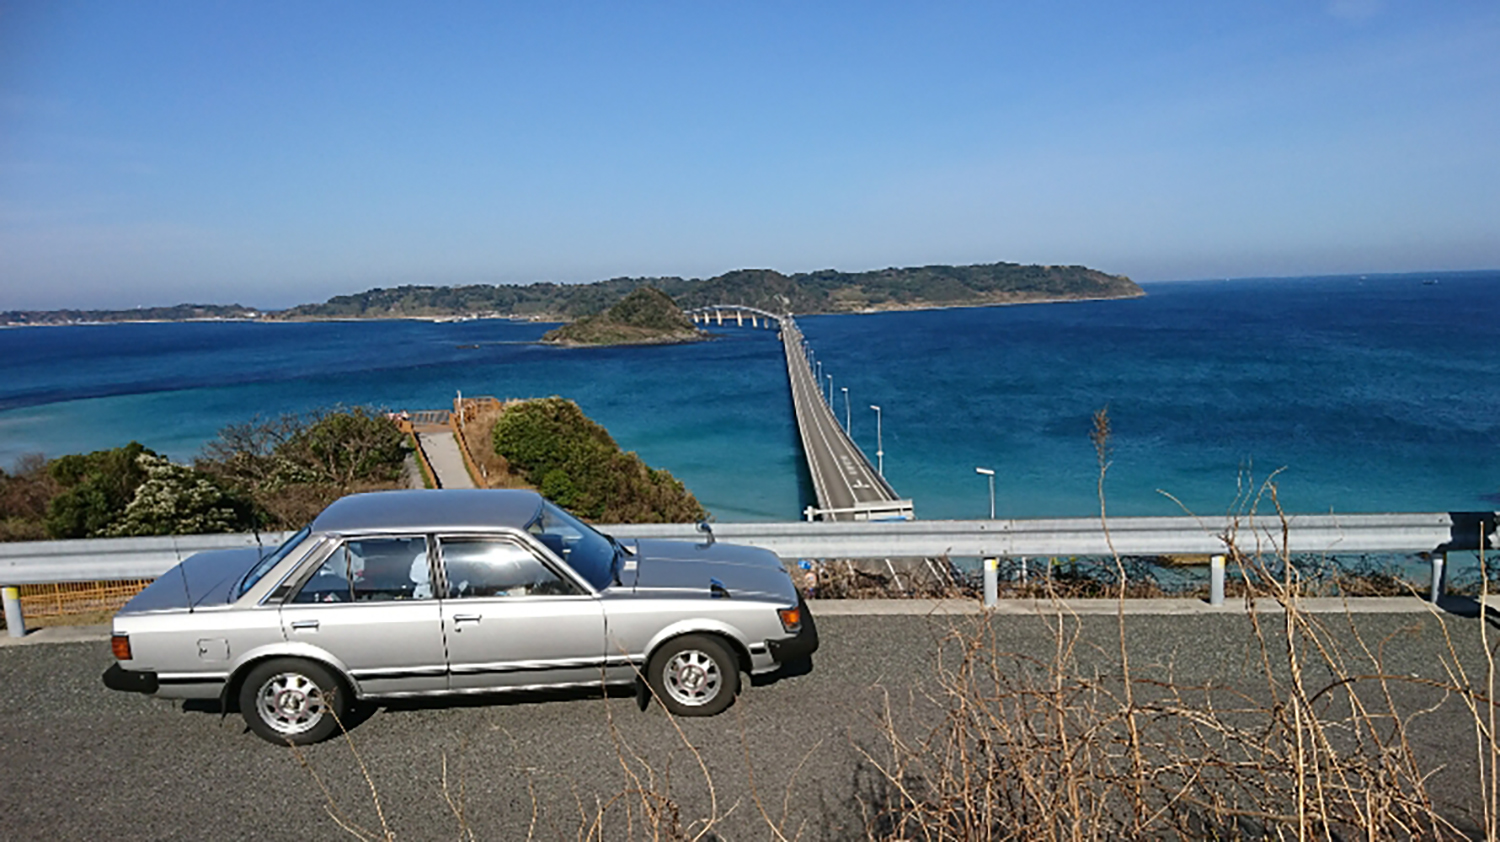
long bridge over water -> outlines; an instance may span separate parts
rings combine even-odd
[[[766,327],[778,324],[782,340],[797,426],[818,504],[806,510],[807,519],[842,521],[912,520],[914,507],[910,499],[902,499],[866,457],[838,421],[832,407],[832,394],[825,393],[813,370],[802,333],[790,314],[779,315],[744,305],[715,305],[685,311],[697,323],[722,325],[731,320],[736,326]]]

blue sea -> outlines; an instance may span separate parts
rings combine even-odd
[[[1243,493],[1274,474],[1282,503],[1291,512],[1494,510],[1500,483],[1500,272],[1158,283],[1141,299],[798,318],[832,385],[840,418],[847,386],[853,438],[875,458],[875,404],[882,407],[886,476],[923,518],[974,518],[988,515],[988,487],[974,467],[994,468],[1000,517],[1090,516],[1098,513],[1096,454],[1089,438],[1094,411],[1107,406],[1113,429],[1105,496],[1114,515],[1220,514],[1241,504]],[[449,407],[455,394],[518,397],[560,395],[576,401],[627,449],[680,478],[720,520],[792,520],[810,500],[776,331],[716,327],[717,341],[689,345],[606,349],[562,349],[530,344],[553,325],[485,320],[464,322],[204,323],[97,325],[0,330],[0,466],[37,451],[52,456],[138,442],[187,461],[226,424],[343,404],[410,410]]]

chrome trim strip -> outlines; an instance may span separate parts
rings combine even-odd
[[[402,698],[437,697],[459,695],[477,695],[582,688],[595,688],[603,686],[629,686],[634,682],[634,678],[625,680],[602,682],[597,681],[565,682],[550,684],[533,684],[521,686],[483,687],[424,691],[407,691],[383,694],[370,694],[382,698]]]
[[[448,670],[445,666],[431,666],[400,669],[385,669],[351,670],[350,675],[357,680],[363,681],[374,680],[384,680],[439,676],[447,674]]]
[[[222,672],[213,673],[157,673],[158,682],[163,684],[224,683],[227,679],[229,674]]]
[[[578,658],[547,661],[515,661],[472,664],[451,668],[450,673],[455,675],[497,674],[564,669],[596,668],[608,666],[610,660],[603,658]]]

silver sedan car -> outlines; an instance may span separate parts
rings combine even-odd
[[[713,715],[728,707],[738,692],[741,673],[762,674],[812,654],[819,645],[813,620],[778,557],[765,550],[719,543],[651,540],[615,541],[532,492],[496,490],[386,491],[344,497],[272,552],[251,549],[208,552],[191,556],[132,599],[114,618],[112,645],[117,662],[103,675],[107,687],[169,698],[215,699],[237,704],[252,731],[272,742],[306,744],[331,736],[354,699],[415,697],[645,682],[665,708],[677,715]]]

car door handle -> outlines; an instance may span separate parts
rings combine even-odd
[[[456,614],[452,617],[455,623],[466,622],[479,622],[481,619],[481,615],[477,614]]]
[[[319,628],[319,620],[299,620],[291,623],[292,630],[301,630],[306,629],[315,630]]]

